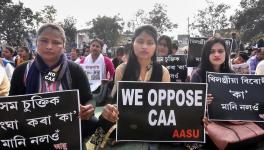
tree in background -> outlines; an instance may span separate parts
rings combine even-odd
[[[215,3],[207,1],[208,7],[204,8],[206,9],[198,10],[198,14],[194,17],[194,22],[190,25],[193,30],[195,30],[197,29],[201,35],[205,37],[209,37],[212,36],[215,30],[220,30],[228,28],[228,27],[230,24],[227,17],[226,12],[226,11],[231,7],[227,5],[222,3],[217,5]]]
[[[53,23],[55,20],[56,15],[57,11],[54,7],[53,5],[47,5],[43,7],[45,8],[40,11],[38,11],[37,10],[36,15],[38,18],[40,23]]]
[[[75,28],[76,22],[77,20],[73,17],[67,17],[67,19],[66,17],[62,23],[60,23],[60,24],[64,30],[65,32],[67,42],[66,43],[66,50],[70,50],[71,48],[76,47],[75,43],[76,44],[75,38],[76,38],[77,31],[76,26]]]
[[[32,40],[30,36],[34,35],[36,34],[36,30],[39,26],[40,23],[46,23],[55,22],[56,10],[53,6],[47,6],[42,10],[38,12],[34,13],[30,8],[26,8],[22,2],[17,3],[19,4],[15,4],[10,0],[1,0],[0,3],[0,41],[6,41],[8,45],[15,46],[25,45],[24,41],[28,41],[29,46],[32,46]]]
[[[171,31],[173,28],[177,28],[177,24],[172,23],[168,17],[167,14],[166,5],[157,3],[154,5],[154,9],[149,12],[149,16],[146,21],[147,24],[150,24],[156,27],[159,33],[161,34],[167,31]]]
[[[123,19],[117,15],[113,17],[101,16],[103,17],[99,16],[86,24],[89,26],[91,26],[91,28],[89,30],[91,36],[90,37],[94,38],[96,37],[104,40],[104,41],[108,46],[109,47],[115,46],[118,39],[119,38],[124,26]]]
[[[234,16],[232,16],[230,20],[231,20],[236,29],[240,31],[241,32],[242,40],[245,41],[255,40],[260,36],[264,34],[264,1],[262,0],[241,0],[240,5],[242,9],[240,10],[236,10],[236,12]]]
[[[135,15],[135,19],[131,20],[127,23],[127,26],[133,33],[135,29],[136,28],[144,24],[150,24],[156,27],[159,33],[161,34],[167,31],[171,31],[172,29],[177,28],[177,24],[171,22],[168,16],[167,15],[166,5],[158,3],[155,3],[154,6],[153,10],[147,13],[145,13],[145,11],[141,9],[138,10]]]
[[[13,1],[9,0],[1,0],[0,3],[0,9],[1,7],[0,12],[2,12],[2,8]]]
[[[6,41],[9,45],[13,46],[17,46],[22,44],[24,40],[28,38],[28,33],[32,31],[34,17],[32,16],[34,15],[31,9],[30,8],[26,8],[22,5],[24,4],[20,2],[18,4],[14,4],[10,1],[6,0],[5,1],[1,1],[0,18],[0,40],[2,41]]]
[[[132,32],[134,32],[136,28],[143,25],[144,23],[145,25],[145,21],[147,17],[147,16],[144,10],[141,9],[137,10],[137,11],[135,15],[135,18],[134,19],[127,22],[127,26],[129,31]]]

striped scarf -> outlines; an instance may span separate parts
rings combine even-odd
[[[37,55],[35,59],[29,69],[26,76],[26,84],[25,82],[26,88],[26,94],[30,94],[37,93],[41,91],[43,91],[42,89],[43,87],[41,82],[45,82],[41,77],[41,81],[40,79],[40,75],[42,77],[50,71],[51,71],[55,68],[60,67],[59,71],[57,73],[56,83],[60,82],[60,84],[56,84],[54,85],[59,86],[61,85],[64,90],[67,90],[72,88],[71,85],[71,77],[68,65],[68,61],[65,55],[63,53],[60,57],[59,62],[54,65],[50,67],[47,65],[45,63],[41,57],[37,54]],[[54,88],[57,89],[59,88]]]

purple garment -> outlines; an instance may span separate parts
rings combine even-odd
[[[247,62],[249,66],[250,70],[250,74],[255,74],[256,68],[258,64],[261,60],[258,60],[255,54],[254,56],[250,57],[248,61]]]

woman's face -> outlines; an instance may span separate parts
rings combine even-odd
[[[165,39],[162,39],[158,44],[158,50],[157,48],[158,56],[168,56],[168,52],[169,52],[167,43]]]
[[[71,52],[71,58],[74,62],[78,57],[78,55],[76,49],[72,49]]]
[[[226,53],[223,45],[219,43],[215,43],[212,47],[209,55],[209,59],[210,63],[214,66],[212,67],[220,67],[222,63],[223,64],[225,61],[225,59]]]
[[[101,53],[102,48],[100,44],[101,43],[99,43],[96,41],[95,41],[91,43],[90,47],[90,51],[93,56],[99,56],[100,52]]]
[[[239,55],[234,59],[233,63],[234,61],[234,64],[241,64],[247,62]]]
[[[154,54],[156,49],[156,45],[155,41],[152,36],[146,33],[147,32],[143,32],[138,36],[136,37],[134,43],[133,42],[134,52],[135,54],[138,59],[147,60],[151,60],[151,58]]]
[[[55,63],[59,60],[60,56],[64,53],[64,42],[62,36],[59,32],[58,30],[47,28],[40,34],[37,40],[37,47],[38,53],[45,62],[50,64]]]
[[[26,52],[27,51],[22,48],[20,48],[19,47],[18,52],[19,57],[25,60],[27,59],[28,53]]]
[[[7,48],[4,48],[2,52],[2,56],[8,60],[12,59],[13,55]]]

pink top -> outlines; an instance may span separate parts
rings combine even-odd
[[[105,56],[104,55],[104,60],[105,64],[106,68],[105,66],[106,70],[106,74],[107,79],[113,79],[115,70],[114,66],[111,60],[109,59],[111,58],[109,58]],[[107,75],[108,73],[108,71],[110,76]]]

